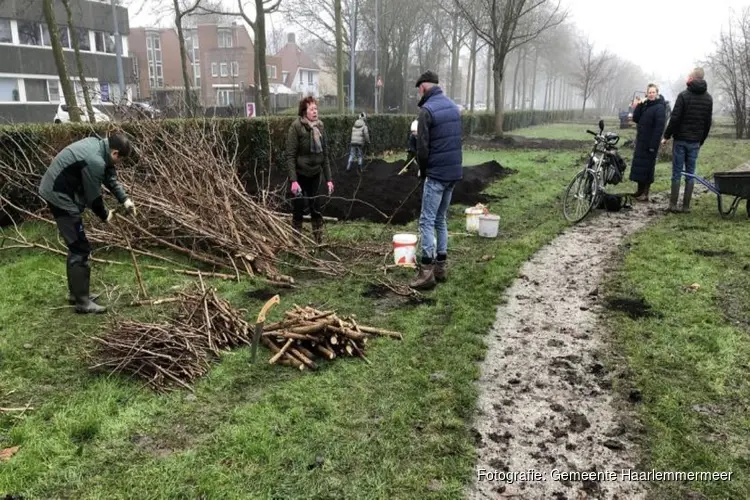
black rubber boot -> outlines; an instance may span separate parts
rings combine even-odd
[[[633,197],[636,198],[640,197],[642,195],[645,188],[645,183],[641,182],[637,182],[637,189],[635,193],[633,193]]]
[[[678,213],[682,211],[677,206],[678,203],[680,186],[680,181],[672,181],[671,185],[670,202],[668,210],[670,212]]]
[[[693,192],[694,184],[694,180],[686,180],[685,189],[683,197],[683,201],[682,210],[685,214],[690,212],[690,205]]]
[[[75,305],[76,303],[75,297],[73,291],[73,287],[71,284],[71,277],[69,272],[65,274],[67,274],[67,281],[68,285],[69,293],[68,301],[69,305]],[[95,301],[99,298],[101,294],[90,294],[89,297],[90,301]]]
[[[106,307],[100,306],[91,300],[89,294],[91,269],[87,266],[75,265],[77,266],[69,266],[67,270],[73,294],[75,298],[75,309],[77,313],[86,314],[94,313],[98,314],[106,312]]]
[[[321,245],[323,240],[323,219],[312,219],[312,228],[314,239],[317,245]]]

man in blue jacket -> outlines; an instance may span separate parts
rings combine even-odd
[[[409,286],[416,289],[428,289],[447,279],[446,267],[448,243],[447,214],[454,187],[462,178],[462,125],[460,113],[456,104],[446,96],[438,85],[438,77],[433,71],[426,71],[418,80],[416,84],[420,98],[418,105],[421,109],[418,118],[417,158],[420,174],[424,181],[421,212],[419,222],[422,249],[421,260],[417,277]],[[437,241],[437,249],[435,245],[435,232]]]

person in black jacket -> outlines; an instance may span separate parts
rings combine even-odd
[[[683,169],[691,174],[695,174],[698,155],[700,149],[708,136],[712,124],[713,102],[711,95],[707,92],[707,84],[704,78],[704,70],[698,67],[691,72],[687,80],[687,89],[680,93],[676,100],[662,143],[663,144],[674,137],[671,193],[669,211],[674,212],[689,212],[694,185],[694,179],[690,178],[686,179],[682,210],[678,209],[677,204],[679,196],[680,184]]]
[[[649,84],[647,88],[647,97],[634,108],[632,120],[637,124],[637,132],[636,141],[630,176],[630,180],[637,183],[638,187],[634,197],[639,201],[648,201],[650,187],[654,180],[654,174],[660,140],[666,124],[666,113],[665,100],[659,93],[658,87],[654,84]]]

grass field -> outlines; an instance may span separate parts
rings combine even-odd
[[[582,151],[466,152],[464,162],[469,166],[493,159],[519,172],[491,186],[487,191],[503,198],[490,209],[501,216],[501,235],[496,241],[453,235],[450,240],[450,281],[427,294],[433,303],[411,306],[394,299],[364,298],[367,284],[358,278],[304,280],[299,289],[282,296],[282,306],[272,311],[271,322],[293,303],[308,303],[358,316],[360,322],[405,332],[403,342],[383,338],[369,345],[370,366],[359,360],[336,359],[315,373],[301,373],[282,367],[249,364],[248,348],[228,353],[196,387],[195,395],[182,391],[158,396],[123,378],[89,374],[85,356],[94,336],[106,325],[107,318],[74,316],[65,306],[64,258],[25,250],[0,251],[0,297],[0,407],[34,406],[19,419],[12,413],[0,414],[0,449],[20,445],[18,453],[0,468],[0,493],[24,494],[29,498],[459,498],[474,469],[474,442],[469,425],[477,395],[473,385],[485,348],[483,338],[495,318],[495,305],[525,259],[565,228],[558,197],[581,164]],[[705,450],[721,448],[719,442],[701,445],[695,441],[707,436],[692,425],[682,424],[679,407],[662,398],[692,388],[735,396],[747,407],[747,385],[727,376],[747,375],[735,360],[714,360],[724,375],[714,375],[707,365],[690,370],[690,380],[668,363],[669,391],[657,385],[664,372],[650,357],[637,355],[640,323],[617,318],[616,329],[644,391],[643,411],[649,425],[647,452],[651,462],[669,470],[708,468],[710,453],[690,454],[699,445]],[[124,307],[137,287],[131,268],[94,264],[94,282],[122,294],[114,310],[127,317],[150,318],[157,313]],[[629,283],[655,295],[665,268],[687,264],[665,252],[661,268],[644,256],[645,268],[627,260],[624,271]],[[702,153],[701,173],[740,163],[750,154],[747,144],[711,140]],[[415,231],[416,225],[386,229],[371,223],[329,224],[330,239],[349,240],[380,238],[387,243],[394,232]],[[248,309],[249,320],[263,303],[245,295],[256,283],[211,282],[236,306]],[[188,281],[170,272],[143,270],[151,296],[164,295]],[[670,322],[674,334],[698,335],[721,318],[702,310],[689,330]],[[29,239],[56,238],[53,228],[28,223],[21,229]],[[736,334],[707,352],[718,356],[735,344],[734,359],[739,359],[745,349]],[[450,231],[464,233],[463,207],[451,207]],[[680,312],[674,288],[659,292],[667,306],[687,319],[687,312]],[[690,220],[706,216],[705,227],[715,227],[705,199]],[[649,232],[644,248],[655,249],[666,233]],[[663,188],[668,179],[665,166],[659,165],[657,188]],[[726,431],[737,431],[739,411],[728,421]],[[710,281],[688,300],[708,296]],[[126,261],[128,256],[98,252],[98,256]],[[641,283],[646,268],[654,285]],[[695,360],[710,355],[689,351]],[[412,276],[404,270],[399,276],[405,281]],[[627,181],[617,189],[633,190]],[[669,356],[663,346],[655,354]]]

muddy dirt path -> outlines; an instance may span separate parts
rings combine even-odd
[[[488,338],[489,349],[482,367],[479,406],[475,422],[479,458],[473,484],[465,495],[470,499],[521,498],[528,499],[643,498],[643,483],[622,480],[621,469],[639,470],[631,430],[623,421],[610,387],[612,374],[606,373],[600,354],[607,346],[607,332],[596,327],[600,300],[598,287],[604,277],[616,264],[612,258],[618,244],[625,238],[661,215],[668,202],[665,195],[658,194],[648,203],[637,203],[633,210],[592,214],[588,220],[569,229],[525,263],[513,285],[506,292],[506,303],[498,307],[496,322]],[[553,475],[555,470],[562,472],[591,471],[616,472],[616,480],[569,480]],[[480,469],[505,475],[493,480],[477,480]],[[527,473],[509,485],[507,474]]]

